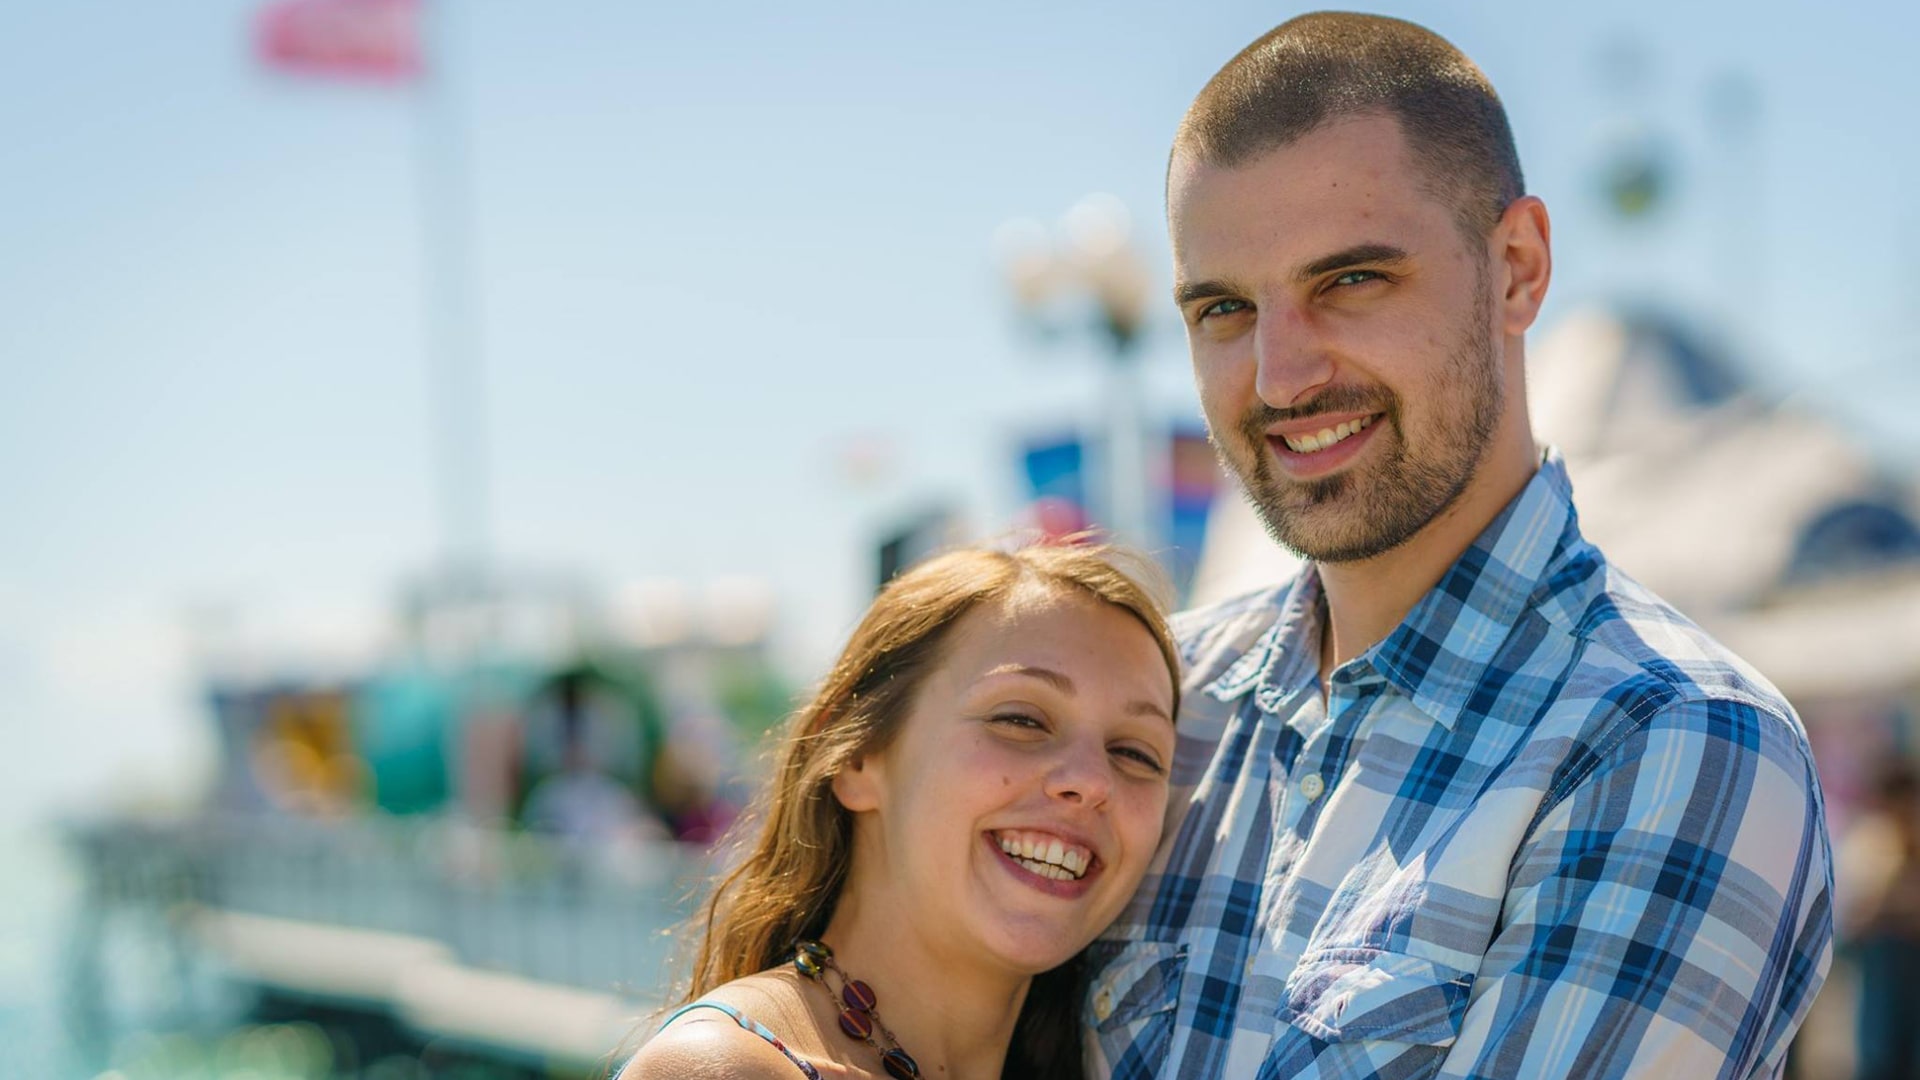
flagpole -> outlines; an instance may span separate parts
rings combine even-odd
[[[475,277],[472,196],[465,125],[451,72],[452,34],[447,23],[452,3],[417,0],[421,59],[415,130],[417,181],[422,238],[421,263],[431,433],[433,437],[441,570],[448,584],[482,588],[489,572],[490,469],[487,452],[486,397],[481,311]]]

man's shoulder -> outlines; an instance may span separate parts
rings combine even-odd
[[[1224,667],[1254,646],[1279,618],[1298,578],[1298,572],[1274,584],[1176,613],[1170,620],[1171,629],[1178,644],[1183,662],[1190,670],[1207,666]]]
[[[1661,704],[1724,702],[1743,704],[1799,725],[1783,694],[1754,667],[1700,625],[1623,570],[1602,558],[1598,561],[1592,587],[1578,595],[1579,604],[1565,610],[1570,635],[1580,643],[1582,661],[1590,676],[1639,683]]]
[[[1272,584],[1175,613],[1170,620],[1175,636],[1185,645],[1230,624],[1242,621],[1249,617],[1263,618],[1270,623],[1297,579],[1297,573]]]

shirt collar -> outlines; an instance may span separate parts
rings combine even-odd
[[[1578,536],[1569,478],[1558,450],[1548,449],[1534,477],[1416,605],[1398,627],[1363,655],[1389,682],[1410,696],[1422,711],[1450,729],[1531,600],[1549,578],[1550,568],[1568,535]]]
[[[1549,447],[1535,475],[1392,632],[1339,674],[1373,671],[1407,695],[1421,711],[1451,729],[1492,660],[1535,593],[1546,583],[1556,552],[1563,550],[1563,540],[1579,538],[1570,482],[1561,453]],[[1271,712],[1300,681],[1299,667],[1308,663],[1317,674],[1320,586],[1317,570],[1310,563],[1289,588],[1276,623],[1205,691],[1223,702],[1253,689],[1261,708]]]
[[[1274,712],[1280,696],[1299,679],[1289,676],[1290,669],[1299,668],[1311,657],[1317,675],[1317,651],[1309,646],[1319,640],[1320,583],[1316,567],[1308,562],[1280,596],[1278,618],[1244,653],[1202,691],[1223,703],[1259,687],[1261,707]]]

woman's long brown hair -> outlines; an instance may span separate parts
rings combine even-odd
[[[1162,579],[1151,561],[1112,546],[1035,546],[1011,552],[969,548],[937,557],[898,577],[882,590],[810,701],[792,715],[777,749],[772,775],[722,847],[737,860],[715,887],[694,920],[700,935],[683,1004],[729,981],[774,967],[790,957],[795,941],[821,934],[832,916],[852,858],[852,818],[830,791],[835,774],[858,756],[879,752],[892,741],[954,623],[974,608],[1007,599],[1026,586],[1081,593],[1129,612],[1152,634],[1165,659],[1177,700],[1180,673],[1177,652],[1155,592]],[[1080,1076],[1077,1011],[1079,958],[1034,979],[1006,1063],[1005,1076]]]

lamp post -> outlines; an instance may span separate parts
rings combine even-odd
[[[1105,524],[1116,538],[1142,546],[1153,540],[1148,511],[1147,428],[1138,351],[1146,312],[1147,271],[1130,238],[1130,217],[1119,198],[1093,193],[1071,207],[1052,230],[1030,218],[1009,221],[996,230],[994,242],[1005,279],[1023,316],[1050,331],[1073,319],[1073,309],[1091,305],[1091,328],[1106,345],[1108,374],[1105,447],[1094,457],[1096,475],[1103,480]]]

